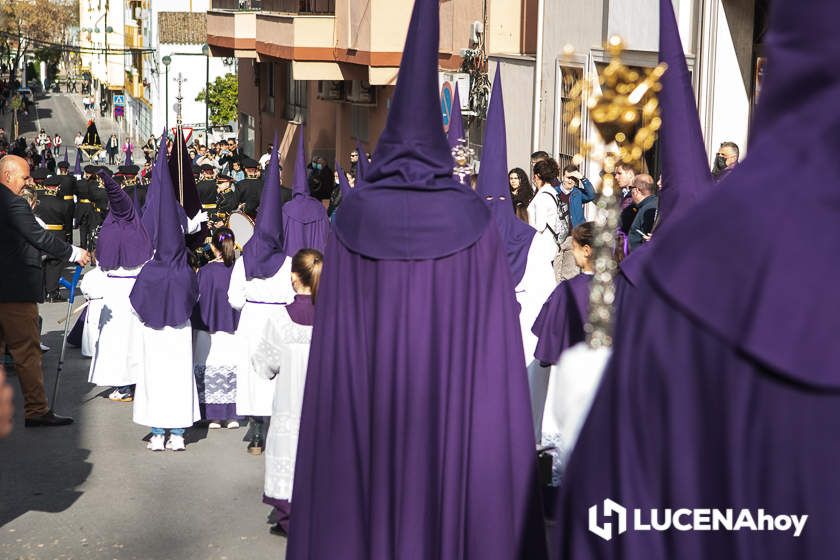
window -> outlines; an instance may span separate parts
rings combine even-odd
[[[572,162],[572,158],[580,149],[583,127],[574,132],[570,128],[568,120],[565,116],[569,104],[573,103],[572,90],[575,84],[581,82],[584,76],[583,68],[575,66],[558,66],[558,85],[557,92],[558,102],[555,109],[558,113],[559,121],[555,134],[555,152],[557,161],[561,169]],[[580,106],[574,116],[583,121]]]
[[[305,122],[305,117],[307,102],[307,82],[293,79],[292,67],[291,63],[286,63],[286,82],[285,119],[292,122],[301,123]]]
[[[362,142],[369,142],[369,111],[368,107],[351,105],[351,128],[352,136]]]
[[[249,154],[255,154],[255,137],[256,121],[254,117],[243,112],[240,112],[239,117],[239,136],[238,141],[240,148],[240,153]]]
[[[275,62],[270,62],[266,64],[266,82],[267,96],[266,103],[264,111],[273,114],[275,111]]]

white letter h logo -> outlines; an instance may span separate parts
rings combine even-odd
[[[613,515],[617,515],[617,529],[615,535],[619,535],[627,531],[626,508],[611,499],[605,499],[603,503],[604,517],[610,517]],[[589,531],[607,541],[611,540],[613,536],[612,523],[606,522],[601,525],[598,524],[598,506],[594,505],[589,508]]]

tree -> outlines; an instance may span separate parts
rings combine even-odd
[[[76,0],[3,0],[0,3],[0,53],[6,61],[9,71],[10,81],[14,82],[14,73],[20,61],[30,48],[44,46],[48,43],[66,44],[69,40],[71,27],[78,27],[79,8]]]
[[[209,102],[210,120],[213,125],[220,125],[227,124],[237,119],[238,95],[238,79],[235,74],[229,73],[222,77],[217,77],[214,82],[209,83]],[[204,102],[205,98],[205,90],[201,90],[195,101]]]

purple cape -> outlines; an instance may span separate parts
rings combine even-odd
[[[199,299],[194,309],[192,317],[193,328],[213,333],[218,332],[234,333],[238,325],[240,313],[230,306],[227,295],[233,266],[229,267],[221,262],[211,262],[201,268],[197,275]]]
[[[144,324],[152,328],[179,327],[188,321],[198,297],[197,277],[188,264],[182,221],[183,211],[176,198],[170,174],[166,172],[165,149],[163,144],[153,177],[152,189],[156,189],[158,197],[153,207],[147,209],[144,215],[155,214],[157,231],[154,243],[154,258],[145,264],[140,272],[130,295],[132,305]]]
[[[484,147],[482,153],[482,166],[476,190],[490,209],[503,240],[515,287],[522,280],[527,264],[527,258],[536,230],[516,217],[509,199],[511,195],[508,182],[507,154],[504,106],[499,64],[497,66],[485,129]]]
[[[275,133],[274,144],[276,148],[272,151],[267,171],[267,177],[261,193],[259,210],[257,215],[253,237],[243,247],[243,256],[246,279],[250,280],[254,278],[269,278],[275,275],[283,264],[286,258],[286,254],[283,250],[283,218],[278,156],[279,145]]]
[[[301,325],[311,326],[314,325],[315,313],[315,308],[313,304],[311,295],[305,294],[298,294],[294,296],[294,301],[284,307],[290,318],[294,322]]]
[[[456,81],[454,90],[450,115],[450,123],[447,132],[447,141],[451,149],[459,144],[459,140],[465,138],[461,108],[459,88]]]
[[[151,258],[153,250],[151,241],[131,200],[110,175],[101,170],[98,174],[105,184],[109,201],[109,212],[101,227],[96,247],[96,256],[98,264],[103,270],[112,270],[120,267],[131,268],[140,266]]]
[[[585,340],[584,326],[589,312],[589,291],[592,275],[581,273],[574,277],[558,284],[543,306],[532,328],[532,332],[538,339],[534,357],[542,363],[555,364],[563,351],[577,343]]]
[[[507,264],[496,228],[490,227],[476,244],[449,257],[420,261],[388,261],[369,259],[350,251],[333,236],[328,244],[319,293],[301,420],[287,558],[365,560],[373,558],[428,559],[543,559],[546,553],[537,489],[533,426],[517,309]]]
[[[299,130],[297,155],[293,188],[293,198],[282,207],[284,252],[292,258],[300,249],[311,248],[323,252],[330,226],[329,218],[322,203],[310,195],[306,177],[306,166],[304,154],[304,128],[302,125]]]

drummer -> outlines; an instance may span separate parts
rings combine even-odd
[[[214,216],[217,212],[217,186],[214,177],[214,172],[213,167],[208,164],[203,164],[200,168],[200,173],[199,180],[196,185],[202,209],[209,215],[211,225],[216,221]]]
[[[215,178],[216,192],[215,191],[216,210],[215,214],[210,218],[215,227],[222,227],[226,225],[226,222],[230,215],[238,209],[238,197],[233,185],[233,179],[229,176],[221,174]]]

